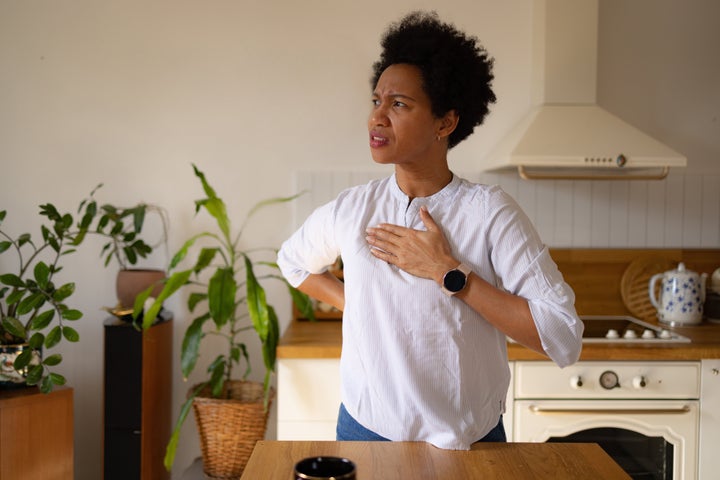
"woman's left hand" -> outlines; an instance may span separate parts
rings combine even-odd
[[[376,257],[398,267],[407,272],[418,277],[430,279],[441,284],[444,273],[455,267],[460,263],[453,258],[449,243],[440,228],[434,221],[424,205],[420,210],[420,216],[427,230],[416,230],[397,225],[384,223],[377,226],[366,228],[366,239],[371,247],[371,253]]]

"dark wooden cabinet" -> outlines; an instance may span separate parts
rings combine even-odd
[[[138,331],[132,324],[113,317],[107,319],[104,323],[105,336],[104,419],[103,471],[105,480],[126,479],[155,480],[169,479],[170,475],[163,466],[163,458],[171,430],[172,384],[172,315],[164,311],[161,320],[146,331]]]

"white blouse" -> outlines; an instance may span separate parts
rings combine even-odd
[[[345,301],[341,363],[342,400],[349,413],[363,426],[391,440],[426,441],[440,448],[467,449],[494,427],[503,411],[510,377],[505,336],[461,300],[444,295],[436,282],[412,275],[373,256],[365,239],[367,227],[388,223],[425,230],[418,211],[423,204],[446,235],[455,258],[471,267],[473,272],[491,284],[527,299],[546,354],[561,367],[574,363],[580,355],[583,326],[574,309],[574,293],[566,283],[525,213],[500,187],[475,184],[456,176],[443,190],[431,196],[410,200],[398,187],[394,176],[345,190],[336,199],[314,211],[298,231],[283,244],[277,260],[283,274],[294,287],[299,285],[311,274],[324,272],[341,255],[344,267]]]

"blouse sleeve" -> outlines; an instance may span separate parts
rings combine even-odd
[[[489,213],[495,227],[489,229],[489,241],[491,245],[491,260],[501,287],[513,294],[523,297],[527,300],[545,352],[556,364],[562,367],[572,364],[578,360],[582,347],[582,335],[584,327],[575,310],[575,295],[570,286],[565,282],[561,273],[528,217],[510,196],[500,190],[498,201],[491,203],[496,207]]]
[[[335,241],[334,228],[334,220],[336,211],[336,202],[332,201],[318,208],[310,215],[299,229],[288,239],[283,243],[278,253],[278,265],[283,275],[293,287],[297,287],[311,274],[323,273],[330,265],[335,263],[339,254],[339,249]]]

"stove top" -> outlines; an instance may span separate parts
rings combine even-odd
[[[690,339],[670,330],[651,324],[630,316],[614,316],[589,315],[580,317],[586,327],[583,336],[583,343],[607,343],[611,342],[624,343],[689,343]]]

